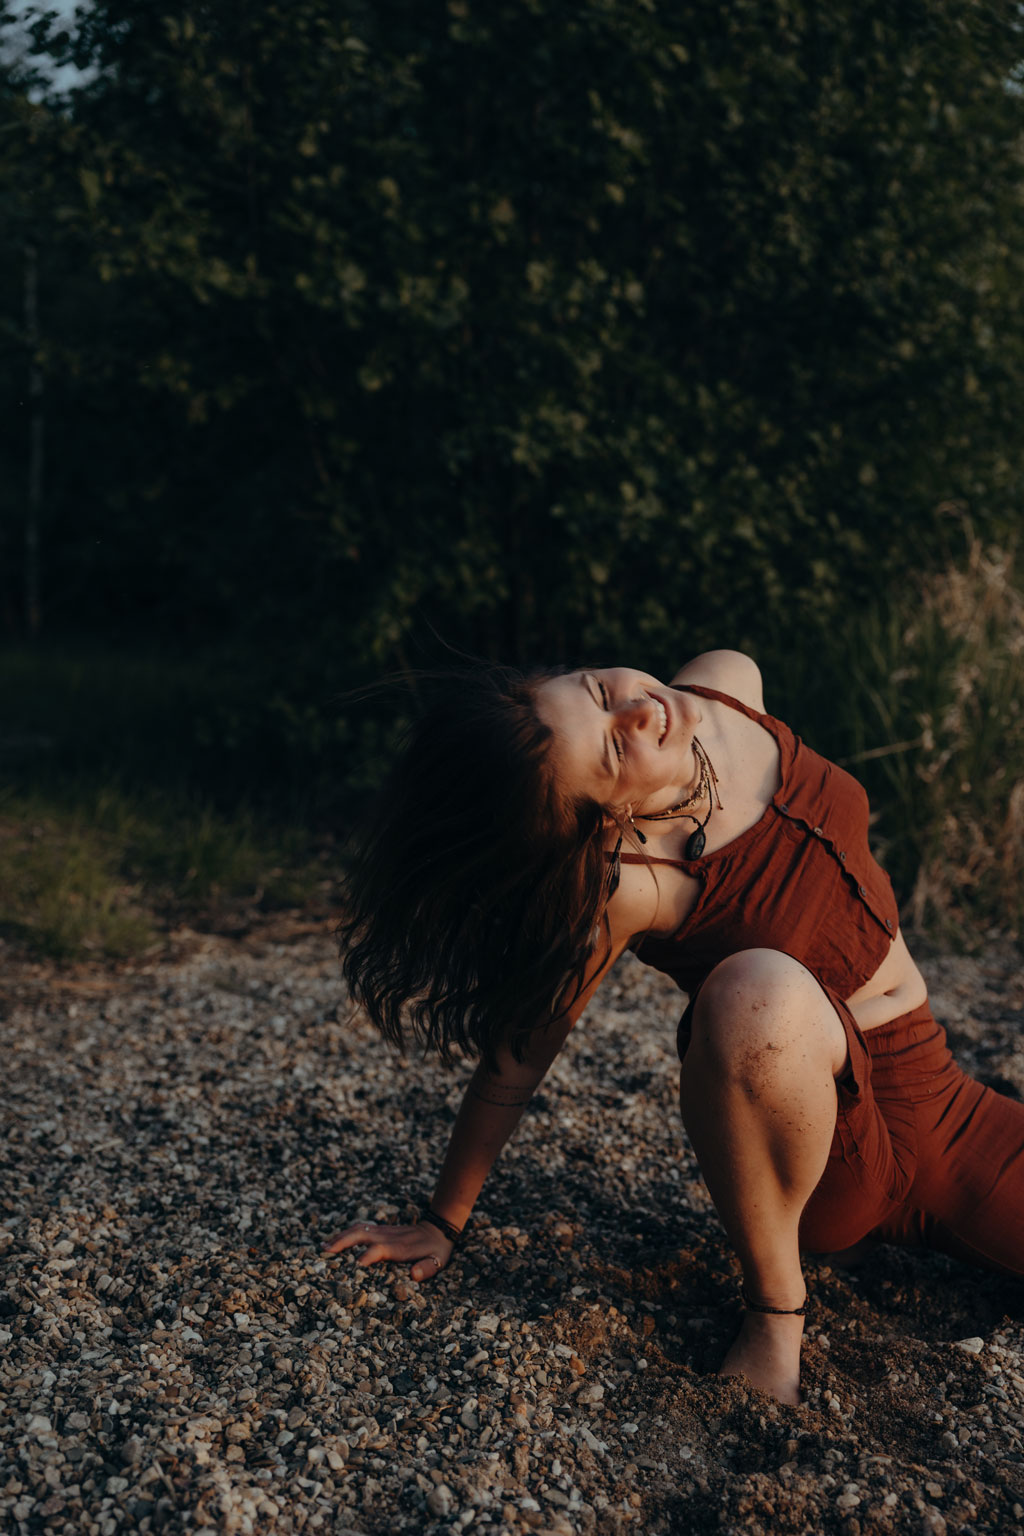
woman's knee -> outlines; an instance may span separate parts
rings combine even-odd
[[[784,953],[769,949],[754,949],[737,952],[719,963],[708,975],[696,999],[693,1012],[693,1040],[733,1071],[753,1053],[786,1053],[794,1048],[814,1055],[818,1049],[829,1055],[845,1056],[845,1039],[836,1013],[819,983],[799,961]]]

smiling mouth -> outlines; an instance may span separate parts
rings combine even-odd
[[[667,712],[662,702],[656,698],[652,698],[652,701],[655,705],[658,713],[659,727],[659,732],[657,744],[661,746],[668,731],[669,725]]]

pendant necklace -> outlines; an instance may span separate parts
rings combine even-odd
[[[707,753],[695,735],[693,741],[694,754],[699,766],[699,778],[695,789],[681,801],[662,812],[649,814],[639,813],[629,817],[640,843],[646,843],[647,839],[643,832],[634,826],[636,820],[656,821],[681,818],[689,819],[695,823],[695,830],[688,838],[685,848],[685,859],[698,860],[703,854],[706,844],[706,831],[714,808],[723,809],[718,788],[718,779]],[[708,807],[702,821],[693,813],[695,809],[707,795]]]

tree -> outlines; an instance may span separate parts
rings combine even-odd
[[[991,522],[1015,508],[1021,476],[1008,448],[1021,380],[1021,97],[1005,85],[1021,54],[1016,7],[950,0],[804,6],[785,0],[694,1],[668,9],[649,1],[449,0],[446,11],[390,0],[378,4],[207,0],[176,12],[134,0],[96,0],[72,40],[50,29],[47,49],[92,70],[54,144],[53,186],[76,187],[53,239],[87,248],[102,294],[65,349],[77,362],[76,469],[56,529],[67,592],[87,569],[94,578],[70,605],[90,625],[112,610],[122,630],[157,620],[328,658],[336,676],[399,658],[424,617],[459,645],[520,660],[620,654],[659,668],[712,639],[785,648],[921,558],[941,502],[960,501]],[[86,517],[71,498],[95,427],[109,449],[105,468],[90,467]]]

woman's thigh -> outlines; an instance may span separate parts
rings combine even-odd
[[[801,1247],[817,1251],[833,1251],[855,1244],[901,1203],[913,1178],[915,1163],[914,1119],[896,1110],[891,1125],[875,1102],[871,1082],[871,1060],[866,1041],[845,1001],[830,989],[816,982],[839,1022],[846,1044],[845,1065],[836,1076],[837,1106],[836,1121],[827,1166],[802,1215],[800,1226]],[[678,1052],[685,1069],[697,1000],[703,996],[703,987],[681,1018],[677,1038]]]

